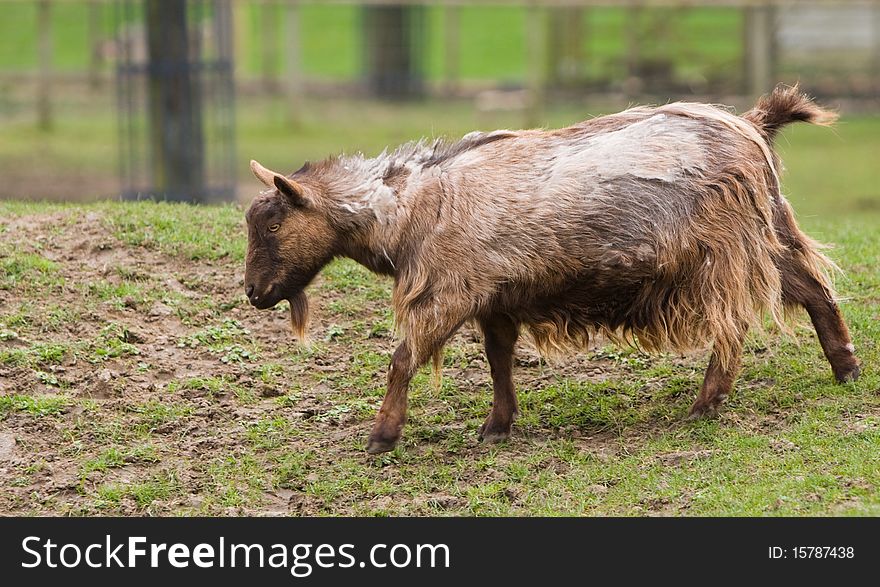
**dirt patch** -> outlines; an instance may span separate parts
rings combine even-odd
[[[0,462],[12,460],[13,459],[16,442],[14,435],[10,433],[0,433]]]

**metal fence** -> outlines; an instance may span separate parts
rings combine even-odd
[[[234,103],[231,12],[228,0],[117,0],[113,8],[116,67],[121,194],[124,199],[155,197],[179,201],[213,202],[233,199],[235,191]]]
[[[277,125],[279,107],[288,129],[296,129],[304,103],[320,111],[324,100],[460,101],[476,112],[514,111],[523,125],[543,124],[545,112],[564,102],[618,104],[685,98],[745,103],[779,82],[797,83],[826,101],[846,100],[863,110],[880,112],[880,0],[545,0],[226,0],[224,24],[210,18],[199,18],[191,36],[200,44],[192,59],[201,108],[181,130],[191,137],[182,144],[204,143],[202,198],[228,197],[235,167],[233,95],[249,121],[264,116]],[[143,62],[150,50],[143,8],[153,0],[0,0],[0,142],[5,124],[31,124],[49,137],[57,122],[117,111],[119,140],[91,166],[70,165],[66,182],[46,182],[42,193],[54,193],[104,176],[95,193],[155,193],[146,177],[166,177],[171,163],[163,167],[148,145],[157,114],[150,111],[150,72]],[[0,162],[0,173],[25,181],[45,163]],[[190,10],[214,14],[216,2],[190,0]],[[121,178],[105,179],[121,167]],[[105,118],[95,117],[97,133]]]
[[[880,63],[880,2],[873,0],[628,0],[624,2],[605,0],[235,0],[233,10],[237,83],[271,92],[373,91],[380,94],[473,93],[487,88],[540,86],[550,97],[556,89],[573,88],[592,93],[624,93],[636,96],[676,93],[751,95],[767,89],[777,78],[795,76],[824,94],[868,98],[877,94]],[[112,22],[112,2],[101,0],[0,0],[0,11],[20,19],[14,26],[32,29],[21,44],[0,44],[0,84],[32,84],[42,124],[50,124],[53,83],[81,82],[95,86],[110,79],[121,39]],[[494,70],[467,66],[484,52],[506,53],[502,64]],[[706,19],[707,10],[726,15],[722,26],[714,16]],[[126,39],[142,52],[146,38]]]

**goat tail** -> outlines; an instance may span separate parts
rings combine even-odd
[[[764,132],[768,139],[772,141],[780,129],[790,123],[800,121],[818,125],[827,126],[833,124],[838,118],[837,113],[821,108],[806,94],[801,92],[797,84],[790,86],[780,84],[770,93],[759,98],[756,106],[741,116]]]

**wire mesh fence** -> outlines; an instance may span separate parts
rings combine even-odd
[[[117,51],[116,68],[121,194],[123,198],[161,197],[169,200],[207,202],[233,199],[235,191],[234,94],[230,3],[223,0],[186,1],[182,0],[119,0],[114,4],[115,35]]]

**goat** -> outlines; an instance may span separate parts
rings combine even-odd
[[[833,264],[797,226],[790,205],[780,192],[779,162],[771,143],[781,127],[798,120],[827,126],[837,118],[795,88],[779,86],[741,117],[714,105],[678,102],[656,107],[637,107],[555,130],[473,132],[456,141],[413,142],[371,158],[344,155],[308,165],[287,177],[251,161],[252,172],[268,188],[254,199],[246,215],[248,230],[245,285],[250,304],[265,310],[288,298],[293,328],[303,336],[309,310],[304,289],[332,258],[348,257],[394,280],[392,301],[401,342],[392,356],[386,394],[367,443],[368,453],[390,451],[398,442],[406,417],[408,384],[419,367],[440,354],[444,345],[466,320],[475,322],[482,331],[494,389],[492,409],[479,431],[481,441],[498,442],[508,438],[518,406],[511,374],[514,348],[522,331],[527,331],[543,353],[582,349],[596,333],[652,351],[671,349],[678,351],[714,345],[702,387],[688,415],[693,418],[713,414],[731,390],[738,371],[746,333],[767,315],[781,325],[785,307],[805,307],[838,382],[856,380],[860,368],[829,277]]]

